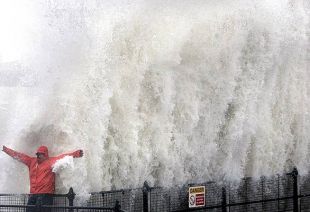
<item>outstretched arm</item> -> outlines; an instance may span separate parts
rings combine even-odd
[[[27,155],[13,150],[5,146],[4,145],[2,151],[4,152],[15,159],[25,164],[25,165],[29,166],[31,161],[31,157]]]
[[[79,150],[69,153],[62,154],[55,157],[55,160],[58,160],[64,158],[66,156],[73,156],[71,157],[76,158],[83,157],[83,150]]]

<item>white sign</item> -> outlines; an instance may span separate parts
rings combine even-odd
[[[189,208],[201,207],[205,206],[205,186],[197,186],[195,187],[190,187],[189,190]]]

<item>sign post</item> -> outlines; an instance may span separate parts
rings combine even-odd
[[[190,187],[189,190],[189,208],[205,207],[205,186],[196,186],[194,187]]]

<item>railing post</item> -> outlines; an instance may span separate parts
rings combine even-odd
[[[41,212],[42,207],[41,209],[42,203],[41,201],[37,202],[36,203],[35,207],[36,205],[35,210],[37,212]]]
[[[299,212],[298,195],[298,171],[296,167],[295,167],[292,172],[293,182],[293,212]]]
[[[148,184],[146,180],[143,185],[143,190],[142,188],[143,194],[143,212],[148,212],[150,211],[149,202],[149,191],[151,190],[149,185]]]
[[[116,212],[121,212],[121,206],[118,200],[117,199],[115,204],[114,211]]]
[[[69,206],[73,206],[73,204],[75,197],[76,194],[74,192],[72,187],[70,187],[68,194],[67,192],[67,197],[69,201]],[[73,212],[73,209],[69,209],[69,212]]]
[[[264,210],[264,193],[265,189],[264,185],[265,181],[265,177],[263,176],[260,178],[261,182],[261,192],[262,206],[262,210]]]
[[[40,198],[41,199],[38,198],[35,204],[35,211],[37,212],[41,212],[42,208],[42,199]]]
[[[101,193],[102,197],[102,207],[104,207],[105,199],[105,195],[104,194],[106,193],[103,192]]]
[[[222,187],[222,212],[227,212],[227,208],[226,207],[227,203],[226,194],[226,188],[224,187]]]

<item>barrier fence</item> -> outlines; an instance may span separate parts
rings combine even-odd
[[[258,181],[251,178],[242,179],[238,186],[231,184],[219,185],[214,182],[210,182],[186,185],[167,189],[159,187],[151,187],[145,182],[142,188],[112,191],[108,191],[91,193],[90,197],[86,204],[79,206],[75,206],[75,195],[72,188],[67,194],[60,194],[54,195],[54,206],[48,206],[36,205],[27,207],[28,195],[24,194],[20,195],[6,194],[0,194],[0,212],[24,212],[28,208],[33,208],[40,212],[50,208],[52,212],[75,212],[114,211],[118,212],[123,211],[151,212],[156,211],[169,211],[173,212],[190,211],[234,212],[255,211],[271,211],[310,212],[310,176],[299,176],[296,168],[291,173],[269,177],[261,177]],[[204,192],[196,195],[191,193],[192,191],[197,192]]]

